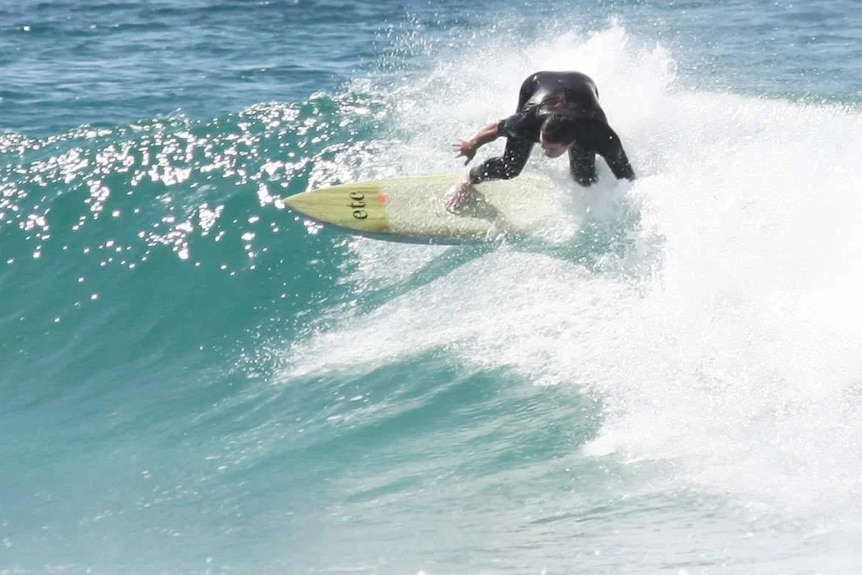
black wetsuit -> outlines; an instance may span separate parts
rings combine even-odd
[[[575,138],[573,146],[569,150],[569,158],[572,177],[581,185],[590,185],[596,181],[595,155],[600,154],[604,158],[617,178],[634,179],[634,173],[618,136],[608,124],[606,117],[598,102],[598,91],[593,81],[586,75],[575,72],[538,72],[526,79],[520,89],[518,106],[515,114],[499,122],[498,126],[499,134],[508,138],[503,156],[490,159],[469,170],[472,184],[495,179],[512,179],[520,173],[526,164],[534,144],[539,142],[540,129],[545,119],[551,114],[558,114],[570,117],[575,124]]]

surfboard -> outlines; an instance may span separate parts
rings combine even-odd
[[[543,176],[523,176],[510,180],[489,181],[475,185],[471,200],[465,208],[456,215],[445,209],[445,195],[463,177],[463,173],[399,178],[338,185],[316,189],[283,198],[284,203],[292,210],[306,218],[354,234],[391,241],[419,243],[456,243],[497,241],[505,237],[529,235],[540,231],[560,215],[558,191],[551,179]]]

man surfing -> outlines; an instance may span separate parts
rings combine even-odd
[[[459,157],[466,157],[465,165],[471,161],[480,147],[503,136],[507,141],[503,156],[491,158],[472,168],[465,179],[455,185],[446,197],[446,209],[454,213],[461,213],[476,194],[473,185],[489,180],[514,178],[520,174],[526,164],[534,144],[539,143],[548,158],[557,158],[568,152],[571,174],[574,180],[585,187],[597,181],[595,162],[596,153],[603,157],[617,179],[635,180],[635,175],[617,134],[608,124],[606,116],[598,102],[598,92],[594,82],[586,75],[576,72],[544,72],[536,72],[525,80],[520,89],[518,106],[514,115],[481,128],[471,139],[458,141],[453,147]]]

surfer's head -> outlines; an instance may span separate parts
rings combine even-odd
[[[571,118],[558,114],[551,114],[543,121],[540,131],[540,144],[546,156],[550,158],[556,158],[564,154],[574,142],[576,131],[576,126]]]

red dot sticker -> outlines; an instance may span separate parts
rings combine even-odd
[[[390,202],[390,196],[384,193],[379,193],[377,196],[377,200],[382,204],[386,204]]]

